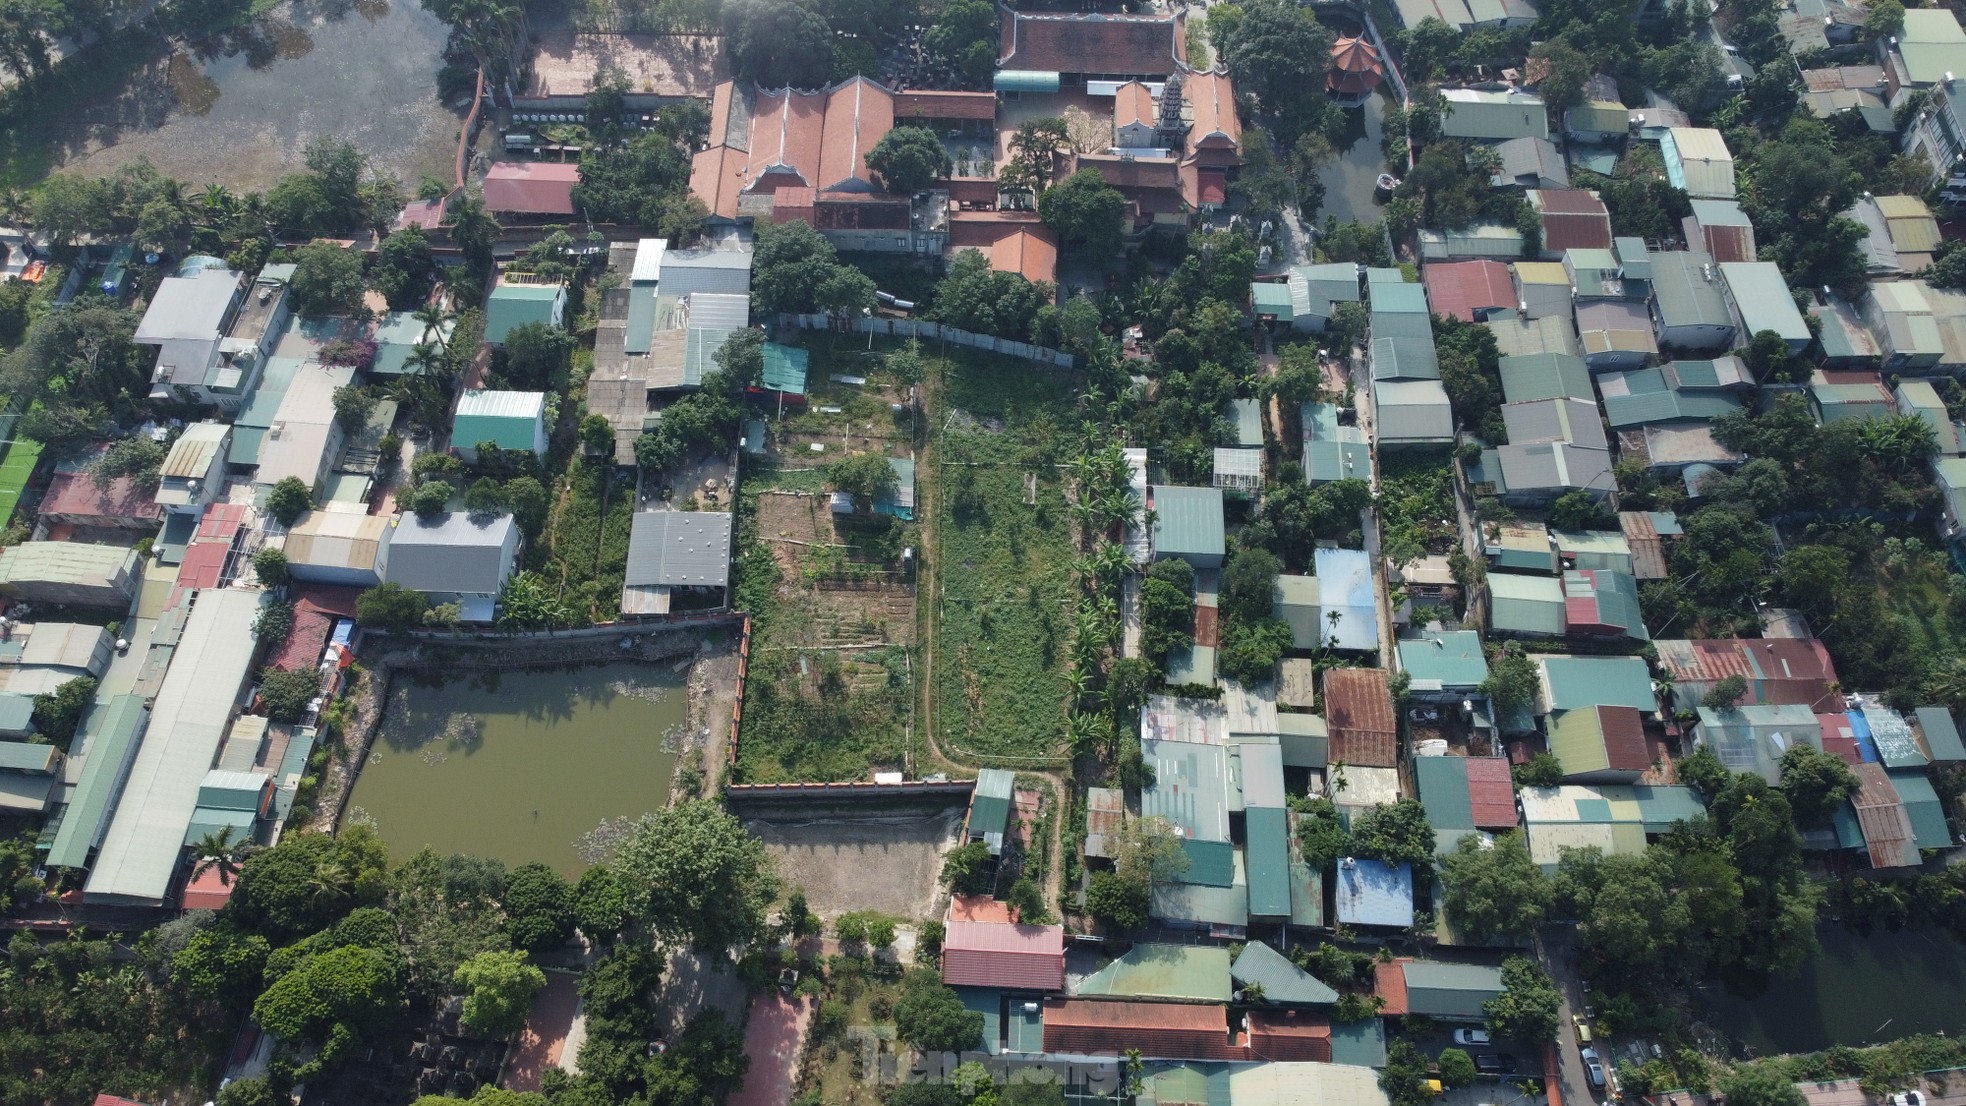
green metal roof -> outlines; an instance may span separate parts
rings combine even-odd
[[[1246,943],[1231,967],[1232,976],[1237,983],[1246,985],[1253,983],[1262,987],[1264,1002],[1289,1005],[1336,1003],[1338,997],[1335,991],[1323,982],[1305,972],[1271,946],[1261,941],[1252,940]]]
[[[1658,710],[1645,660],[1635,657],[1602,657],[1550,656],[1537,659],[1545,675],[1551,711],[1569,710],[1602,705],[1631,707],[1647,714]]]
[[[764,365],[762,383],[765,389],[791,394],[806,395],[809,360],[809,352],[804,348],[766,342],[763,351]]]
[[[46,862],[51,866],[85,868],[90,855],[149,715],[142,696],[122,695],[92,707],[85,722],[83,752],[85,759],[80,777]]]
[[[1282,319],[1289,319],[1294,316],[1290,284],[1277,282],[1252,282],[1251,287],[1252,304],[1256,313],[1275,316]]]
[[[1646,833],[1663,833],[1676,822],[1687,821],[1706,813],[1706,809],[1692,788],[1680,785],[1635,785],[1629,790],[1639,806],[1641,822]]]
[[[1157,557],[1187,557],[1197,560],[1198,567],[1212,567],[1219,564],[1225,550],[1223,495],[1221,489],[1159,485],[1152,489],[1155,518],[1153,530],[1153,548]]]
[[[1861,711],[1881,761],[1887,769],[1911,768],[1922,767],[1930,761],[1919,747],[1908,723],[1895,711],[1875,705],[1868,705]]]
[[[1146,1075],[1142,1092],[1137,1097],[1140,1106],[1233,1106],[1230,1084],[1231,1067],[1224,1063],[1191,1063],[1180,1064]]]
[[[954,988],[966,1010],[983,1015],[982,1045],[986,1054],[995,1055],[1001,1053],[1003,997],[1000,990],[959,986]]]
[[[1488,669],[1478,633],[1468,630],[1447,631],[1425,630],[1418,637],[1399,640],[1398,648],[1401,667],[1409,674],[1416,689],[1423,690],[1476,687],[1488,678]]]
[[[1563,594],[1560,583],[1552,577],[1521,576],[1498,573],[1489,575],[1488,584],[1491,600],[1491,629],[1501,632],[1546,636],[1561,636],[1565,631]]]
[[[32,541],[0,550],[0,583],[22,580],[46,583],[101,585],[123,572],[135,570],[137,557],[132,547],[88,544],[75,542]]]
[[[1238,398],[1230,400],[1228,416],[1235,428],[1236,444],[1243,447],[1260,447],[1264,444],[1263,421],[1258,401],[1253,398]]]
[[[682,387],[689,388],[700,387],[705,376],[718,369],[714,356],[735,331],[706,328],[692,328],[686,331]]]
[[[1080,983],[1076,995],[1127,998],[1171,999],[1204,1002],[1227,1002],[1232,996],[1229,953],[1225,947],[1154,944],[1139,944]]]
[[[1594,401],[1595,396],[1588,367],[1582,358],[1564,353],[1547,352],[1506,357],[1499,359],[1498,368],[1506,402],[1525,402],[1548,399],[1574,398]]]
[[[1382,1068],[1386,1062],[1386,1045],[1383,1020],[1376,1016],[1359,1021],[1346,1023],[1335,1022],[1330,1026],[1331,1062],[1335,1064]]]
[[[32,731],[33,696],[9,693],[0,693],[0,734],[23,735]]]
[[[1212,685],[1215,681],[1215,647],[1194,645],[1173,648],[1169,652],[1165,663],[1166,682],[1172,685],[1191,684]]]
[[[1912,826],[1918,849],[1944,849],[1952,844],[1941,801],[1929,779],[1921,770],[1902,770],[1887,773],[1904,806]]]
[[[1246,812],[1246,841],[1245,854],[1250,914],[1255,917],[1284,918],[1291,914],[1291,889],[1290,885],[1287,818],[1284,809],[1253,807]]]
[[[1278,713],[1279,744],[1284,764],[1288,767],[1304,767],[1322,770],[1328,763],[1328,728],[1322,716],[1302,713]]]
[[[1014,800],[1014,773],[1008,770],[984,768],[979,771],[973,793],[968,825],[970,834],[979,837],[986,833],[1004,833],[1007,829]]]
[[[467,391],[460,399],[454,421],[451,439],[454,446],[474,449],[479,443],[492,442],[502,449],[529,451],[535,448],[537,432],[542,420],[543,393],[503,391]]]
[[[1484,1018],[1482,1006],[1488,999],[1499,996],[1504,990],[1499,967],[1484,965],[1415,960],[1404,965],[1409,1009],[1415,1014],[1463,1018]]]
[[[1293,814],[1288,817],[1289,836],[1287,842],[1290,860],[1291,900],[1291,925],[1316,927],[1324,925],[1324,880],[1322,870],[1311,867],[1304,858],[1298,833],[1302,816]]]
[[[1006,1050],[1015,1053],[1040,1053],[1044,1051],[1043,1045],[1042,1012],[1026,1010],[1021,1004],[1010,1013],[1006,1029]]]
[[[492,291],[487,303],[483,340],[490,344],[501,344],[510,331],[528,323],[553,324],[553,306],[563,290],[556,285],[501,284]]]
[[[195,808],[183,839],[185,845],[193,844],[209,835],[220,833],[229,828],[234,831],[234,838],[250,837],[250,830],[256,818],[255,811],[200,806]]]
[[[59,752],[51,744],[25,741],[0,741],[0,771],[46,774],[52,772],[59,758]]]
[[[1027,92],[1054,93],[1060,91],[1062,75],[1058,72],[1046,71],[1000,70],[994,76],[993,88],[998,92]]]
[[[1948,762],[1966,760],[1966,744],[1962,743],[1961,737],[1950,711],[1944,707],[1920,707],[1914,712],[1935,762]]]
[[[1436,834],[1436,855],[1455,852],[1460,836],[1475,831],[1467,768],[1467,758],[1458,756],[1420,756],[1413,758],[1412,763],[1416,789],[1428,822]]]
[[[1606,771],[1610,769],[1610,755],[1604,736],[1601,716],[1595,708],[1580,708],[1553,712],[1548,725],[1548,740],[1550,751],[1560,760],[1566,777]]]

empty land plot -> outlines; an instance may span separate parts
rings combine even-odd
[[[864,780],[873,769],[904,769],[913,703],[909,646],[914,642],[915,604],[913,584],[891,570],[913,527],[887,520],[836,521],[829,508],[822,479],[812,471],[779,470],[767,463],[755,469],[742,488],[739,515],[739,596],[753,615],[752,653],[736,777],[743,782]]]
[[[802,888],[813,911],[829,919],[850,911],[867,910],[909,919],[929,918],[936,902],[942,854],[955,845],[962,828],[963,806],[932,808],[881,807],[863,814],[842,813],[838,807],[807,813],[782,809],[744,820],[747,828],[764,842],[787,885]]]
[[[1039,371],[1020,361],[978,355],[952,360],[943,377],[936,410],[931,413],[939,435],[931,523],[938,584],[933,669],[937,739],[946,749],[979,756],[1049,757],[1061,754],[1066,686],[1063,668],[1074,610],[1072,525],[1058,464],[1069,456],[1073,382],[1068,374]]]

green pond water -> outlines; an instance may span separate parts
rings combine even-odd
[[[407,676],[396,679],[378,737],[350,795],[348,818],[371,818],[398,861],[422,848],[492,857],[512,865],[541,861],[572,877],[585,868],[575,842],[604,819],[656,810],[665,803],[676,758],[672,750],[688,723],[683,674],[664,665],[616,664],[569,669],[481,673],[437,686],[420,685]]]
[[[1820,957],[1794,977],[1772,979],[1764,992],[1751,998],[1727,993],[1718,980],[1702,988],[1704,1018],[1736,1045],[1758,1054],[1819,1051],[1838,1044],[1863,1046],[1919,1033],[1966,1033],[1966,946],[1938,928],[1892,932],[1879,927],[1864,937],[1831,922],[1819,927]]]

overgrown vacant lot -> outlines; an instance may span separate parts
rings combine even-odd
[[[942,373],[931,418],[937,440],[931,547],[938,586],[933,670],[937,740],[952,755],[1051,757],[1062,750],[1066,688],[1063,667],[1071,632],[1071,519],[1059,463],[1065,456],[1075,399],[1069,375],[1033,369],[1022,362],[978,356],[953,359]]]

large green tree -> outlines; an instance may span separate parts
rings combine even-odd
[[[1122,224],[1125,200],[1121,193],[1109,186],[1096,169],[1082,168],[1061,182],[1045,189],[1039,198],[1039,214],[1044,224],[1058,234],[1063,244],[1080,252],[1089,260],[1102,264],[1111,261],[1119,249],[1124,231]]]
[[[766,931],[766,913],[778,894],[778,880],[762,842],[749,834],[735,817],[711,800],[695,799],[639,819],[609,861],[627,891],[632,909],[649,927],[666,940],[689,943],[700,950],[722,953],[759,939]]]
[[[1442,858],[1440,878],[1445,889],[1445,907],[1456,932],[1487,942],[1516,942],[1529,938],[1553,902],[1553,890],[1540,867],[1532,861],[1521,833],[1513,831],[1497,835],[1489,845],[1473,834],[1460,838],[1455,851]]]
[[[330,242],[313,242],[299,248],[294,255],[295,268],[289,282],[289,293],[295,312],[303,317],[347,315],[360,306],[365,285],[360,257],[352,251]]]
[[[1527,1043],[1548,1042],[1554,1038],[1561,1016],[1561,996],[1547,973],[1532,960],[1524,957],[1512,957],[1504,962],[1502,969],[1503,993],[1485,1002],[1483,1008],[1489,1024],[1498,1036]]]
[[[892,192],[907,194],[919,191],[950,172],[951,160],[939,137],[932,131],[922,127],[904,126],[895,128],[883,136],[866,158],[868,167],[881,175],[883,184]]]
[[[476,1031],[492,1038],[508,1037],[524,1026],[533,996],[546,982],[544,973],[530,962],[523,951],[494,951],[481,953],[467,960],[456,969],[453,979],[463,994],[462,1021]]]
[[[931,969],[914,969],[903,979],[901,1000],[894,1007],[895,1032],[902,1041],[923,1052],[956,1052],[974,1050],[981,1041],[983,1019],[980,1013],[968,1010],[954,990],[943,985],[938,975]]]

